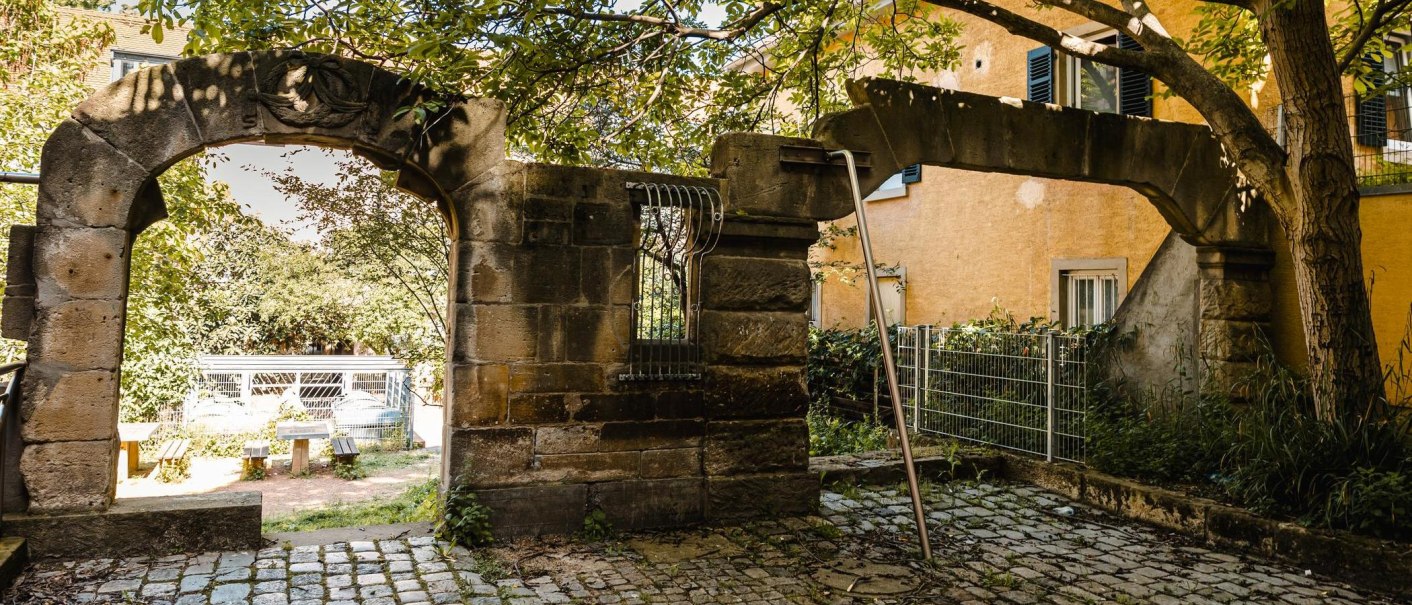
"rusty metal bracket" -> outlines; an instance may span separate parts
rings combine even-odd
[[[841,156],[831,156],[832,150],[818,147],[784,145],[779,148],[779,159],[781,166],[800,168],[814,168],[835,167],[841,169],[847,169],[847,165]],[[852,151],[858,171],[871,171],[871,153],[864,151]]]

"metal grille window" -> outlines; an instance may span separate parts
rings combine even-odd
[[[1074,271],[1064,275],[1067,298],[1067,312],[1064,323],[1065,327],[1092,327],[1109,321],[1118,307],[1118,283],[1117,276],[1111,273]]]
[[[632,341],[629,352],[630,370],[620,377],[625,380],[693,380],[701,377],[701,360],[697,334],[700,309],[700,264],[703,256],[714,249],[723,219],[723,206],[718,192],[712,188],[651,183],[629,183],[627,188],[641,192],[638,214],[638,246],[635,261],[636,281],[632,306]]]

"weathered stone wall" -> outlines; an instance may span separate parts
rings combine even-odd
[[[600,508],[615,527],[656,527],[744,515],[761,510],[807,510],[817,499],[817,481],[807,481],[807,431],[803,419],[806,403],[802,375],[809,282],[803,254],[816,235],[813,223],[763,228],[736,220],[728,222],[717,248],[703,260],[700,337],[706,364],[703,380],[651,382],[619,379],[628,372],[638,224],[635,200],[625,184],[633,181],[723,188],[720,181],[618,171],[505,162],[478,188],[479,198],[456,200],[455,214],[467,218],[456,246],[455,270],[461,285],[455,293],[449,405],[443,477],[447,484],[469,485],[492,510],[496,533],[505,536],[578,531],[588,513]]]
[[[1196,249],[1172,232],[1163,242],[1113,318],[1112,332],[1098,358],[1107,377],[1122,394],[1138,398],[1196,392],[1199,387],[1199,366],[1196,351],[1199,339],[1199,297],[1201,285]]]

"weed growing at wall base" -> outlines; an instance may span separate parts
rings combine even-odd
[[[1364,414],[1333,421],[1317,420],[1311,412],[1313,403],[1302,380],[1267,359],[1245,385],[1253,399],[1239,404],[1220,397],[1191,395],[1166,404],[1101,399],[1089,425],[1089,463],[1099,470],[1150,482],[1188,484],[1210,495],[1268,515],[1294,519],[1309,526],[1351,530],[1383,538],[1412,539],[1412,412],[1386,403],[1372,406]]]

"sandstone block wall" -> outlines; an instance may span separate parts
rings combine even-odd
[[[637,276],[638,201],[625,185],[631,181],[723,188],[720,181],[618,171],[506,162],[483,181],[473,197],[453,200],[456,215],[462,218],[455,248],[454,339],[450,346],[450,391],[443,478],[447,485],[469,485],[492,510],[492,520],[500,536],[576,532],[590,512],[601,509],[616,528],[667,526],[768,512],[809,510],[817,503],[818,482],[808,475],[803,364],[808,298],[807,248],[817,235],[812,221],[784,229],[731,219],[716,250],[703,261],[699,338],[705,364],[699,380],[645,381],[624,379],[632,351],[632,305]]]

